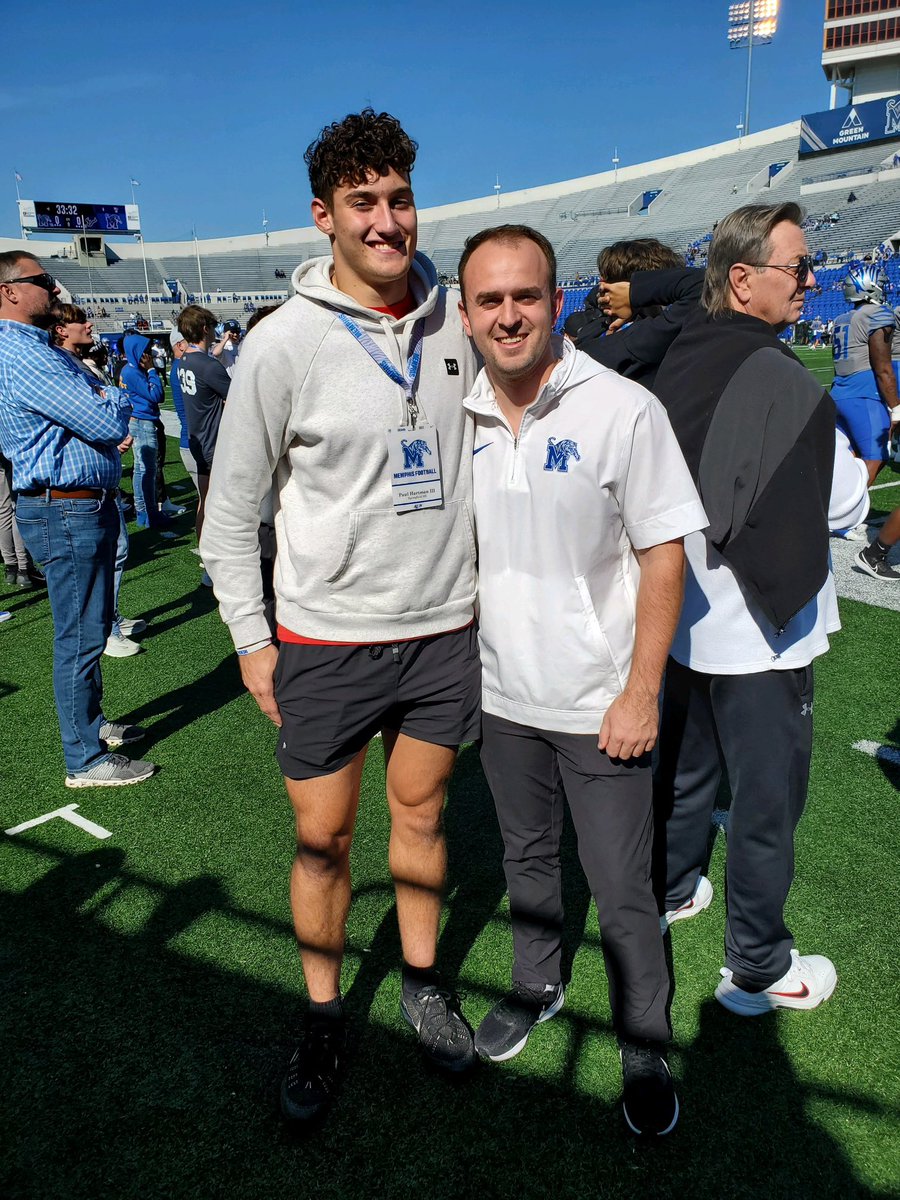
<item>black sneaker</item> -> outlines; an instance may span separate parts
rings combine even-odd
[[[885,558],[874,551],[874,546],[870,545],[860,550],[856,557],[856,563],[859,569],[871,576],[881,581],[900,581],[900,572],[888,564]]]
[[[676,1125],[679,1114],[679,1106],[674,1085],[664,1053],[652,1043],[639,1043],[621,1042],[620,1048],[623,1076],[623,1110],[628,1127],[637,1135],[650,1137],[667,1135]]]
[[[532,988],[520,983],[514,983],[513,989],[494,1006],[481,1023],[475,1035],[475,1049],[480,1056],[495,1062],[505,1061],[514,1057],[522,1051],[534,1026],[553,1017],[563,1006],[565,992],[561,983],[543,988]]]
[[[322,1114],[336,1094],[347,1045],[347,1025],[343,1018],[324,1018],[306,1015],[302,1038],[291,1058],[281,1088],[281,1110],[286,1119],[299,1121],[308,1121]]]
[[[18,575],[18,571],[16,567],[5,566],[4,572],[5,574],[5,583],[7,587],[15,587],[17,582]]]
[[[402,993],[400,1004],[402,1015],[417,1032],[421,1046],[429,1060],[442,1069],[452,1072],[462,1072],[470,1068],[476,1060],[472,1030],[461,1013],[458,998],[451,991],[433,984],[426,984],[414,993]]]

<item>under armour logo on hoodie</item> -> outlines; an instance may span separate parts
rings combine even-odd
[[[445,363],[447,374],[452,376],[459,375],[459,367],[456,359],[444,359]]]

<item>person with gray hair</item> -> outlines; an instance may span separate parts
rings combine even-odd
[[[794,870],[794,832],[805,805],[812,743],[813,660],[828,650],[828,635],[840,628],[829,554],[829,531],[858,523],[868,510],[866,466],[853,457],[844,433],[836,429],[833,400],[776,335],[798,318],[815,279],[801,224],[804,211],[794,203],[744,206],[720,221],[711,244],[701,307],[671,346],[654,383],[699,489],[710,527],[685,538],[687,569],[684,603],[666,672],[655,788],[657,827],[665,868],[659,896],[663,929],[707,909],[714,893],[704,873],[710,822],[723,769],[732,793],[726,854],[728,882],[725,959],[715,996],[731,1012],[750,1017],[781,1007],[810,1010],[828,999],[836,986],[836,970],[826,956],[798,954],[783,918]]]

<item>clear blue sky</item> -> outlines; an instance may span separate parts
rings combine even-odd
[[[190,8],[161,0],[140,8],[102,1],[89,4],[7,5],[2,21],[5,49],[0,91],[0,236],[18,236],[13,171],[19,170],[23,199],[106,203],[130,202],[129,177],[135,177],[147,240],[189,238],[194,222],[201,238],[259,231],[264,207],[272,230],[309,224],[309,187],[301,154],[322,125],[369,104],[396,114],[421,147],[413,179],[420,208],[491,193],[497,172],[505,191],[607,170],[617,144],[622,166],[732,138],[744,103],[746,53],[730,50],[725,38],[728,0],[584,0],[583,4],[497,0],[429,2],[223,2]],[[820,64],[824,0],[782,0],[780,27],[775,42],[754,52],[752,128],[761,130],[828,107],[828,89]]]

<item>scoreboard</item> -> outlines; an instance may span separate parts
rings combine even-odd
[[[72,232],[90,231],[100,233],[125,235],[140,232],[140,219],[138,205],[113,205],[19,200],[20,223],[23,229],[35,232]]]

